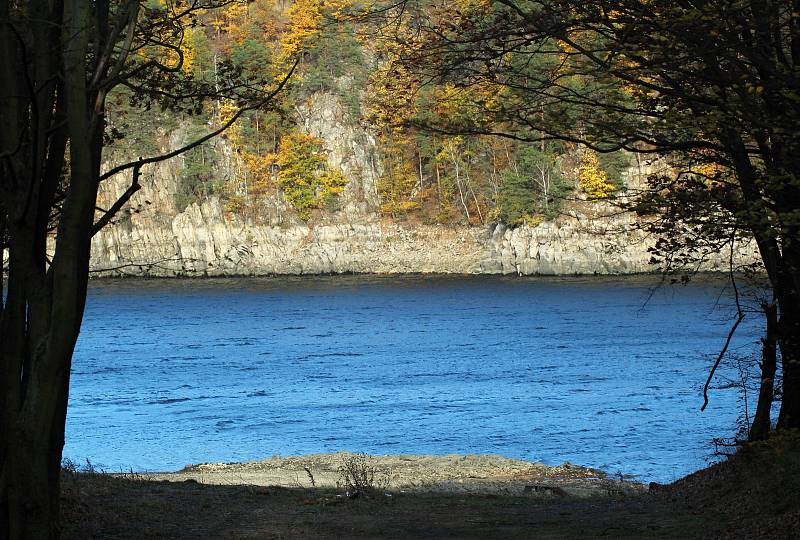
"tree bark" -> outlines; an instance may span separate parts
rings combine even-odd
[[[756,411],[749,433],[748,441],[756,441],[766,439],[771,429],[771,419],[770,415],[774,397],[774,382],[777,369],[777,346],[778,314],[777,305],[772,303],[762,305],[765,316],[766,326],[765,336],[762,341],[761,381]]]
[[[795,429],[800,428],[800,296],[794,286],[794,280],[790,278],[784,281],[778,292],[780,315],[778,327],[778,342],[780,347],[782,372],[782,391],[781,406],[777,425],[778,429]]]

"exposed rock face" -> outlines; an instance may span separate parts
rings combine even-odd
[[[339,168],[351,180],[340,199],[338,211],[317,218],[309,225],[294,217],[278,192],[269,199],[259,220],[227,213],[219,199],[213,196],[179,211],[173,200],[183,162],[179,158],[152,168],[142,179],[142,188],[115,222],[93,238],[91,266],[100,275],[251,275],[341,273],[473,273],[534,275],[621,274],[653,271],[647,249],[653,241],[635,228],[632,215],[619,215],[608,205],[583,202],[572,205],[570,215],[532,227],[508,228],[502,225],[475,227],[413,226],[387,222],[377,214],[376,178],[381,174],[375,141],[367,131],[348,122],[344,111],[336,96],[320,94],[298,109],[299,123],[307,132],[324,139],[330,165]],[[116,178],[103,185],[99,194],[99,207],[107,208],[126,188],[127,177]],[[726,253],[707,261],[704,270],[726,270],[728,258]],[[636,185],[647,172],[639,166],[628,172],[627,185]],[[755,256],[754,247],[742,246],[742,257],[749,261]],[[174,140],[169,143],[177,147],[180,141]]]
[[[508,228],[500,224],[482,228],[452,228],[436,226],[407,226],[383,222],[373,215],[362,215],[358,221],[343,221],[312,225],[271,226],[246,223],[237,217],[225,214],[218,199],[212,198],[200,204],[192,204],[183,212],[172,216],[150,209],[130,214],[118,223],[97,235],[93,241],[92,267],[107,274],[194,275],[237,275],[355,273],[467,273],[544,275],[573,274],[621,274],[653,271],[647,250],[650,242],[640,231],[629,230],[630,218],[592,219],[582,214],[533,227]],[[725,271],[728,257],[723,254],[709,261],[704,269]],[[752,257],[751,248],[745,245],[742,256]]]
[[[348,121],[348,115],[336,96],[328,93],[318,93],[311,96],[310,101],[299,109],[299,122],[308,133],[325,141],[329,166],[340,171],[350,180],[342,197],[343,203],[343,211],[348,214],[363,214],[374,212],[379,206],[377,187],[377,179],[381,174],[376,139],[367,131]]]

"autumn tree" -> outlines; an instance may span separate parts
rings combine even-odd
[[[79,333],[86,297],[91,237],[108,223],[139,188],[140,177],[147,167],[196,147],[225,130],[248,110],[267,107],[283,84],[240,79],[240,71],[230,64],[218,66],[215,84],[193,78],[199,65],[189,63],[189,39],[199,15],[227,3],[214,0],[140,2],[136,0],[69,0],[20,2],[0,0],[0,179],[0,240],[6,256],[2,274],[4,295],[0,296],[0,538],[50,538],[58,536],[59,482],[72,353]],[[106,162],[105,144],[125,134],[107,116],[108,97],[117,89],[127,89],[130,99],[147,114],[160,107],[186,113],[200,110],[209,98],[229,97],[237,103],[237,111],[223,124],[177,149],[116,164]],[[130,175],[128,190],[110,208],[96,208],[98,185],[116,175]]]
[[[347,181],[340,171],[329,167],[321,139],[301,133],[291,133],[282,139],[279,150],[274,159],[278,169],[278,182],[286,198],[293,206],[304,221],[311,217],[311,211],[332,203],[337,195],[343,191]]]
[[[795,1],[726,0],[676,2],[664,0],[618,0],[583,2],[568,0],[465,0],[455,3],[435,1],[394,3],[396,20],[384,28],[410,26],[412,31],[395,36],[402,46],[394,61],[414,85],[449,84],[462,89],[494,84],[505,90],[500,106],[483,108],[487,114],[479,122],[455,118],[437,118],[427,127],[441,134],[495,133],[532,142],[558,140],[576,144],[602,155],[622,150],[662,160],[673,172],[650,177],[648,189],[628,194],[629,208],[638,212],[660,239],[653,252],[656,261],[693,268],[711,253],[732,252],[740,239],[752,239],[757,245],[771,293],[764,310],[776,309],[776,324],[767,332],[776,338],[783,377],[778,428],[800,428],[800,157],[796,133],[800,118],[800,84],[797,67],[800,62],[800,11]],[[606,192],[601,174],[589,174],[597,166],[592,159],[583,165],[588,187],[597,196]],[[761,396],[771,396],[775,377],[765,372]],[[377,13],[385,21],[389,9]]]
[[[581,187],[591,199],[599,199],[606,198],[614,192],[615,188],[614,184],[609,181],[607,172],[601,167],[599,158],[597,153],[591,150],[587,150],[582,156],[579,168],[579,181]]]
[[[489,77],[467,81],[444,65],[425,30],[440,32],[446,28],[454,29],[470,16],[480,18],[492,2],[465,0],[458,2],[404,2],[398,18],[391,9],[380,9],[366,16],[372,38],[365,44],[377,61],[367,87],[365,118],[378,135],[385,166],[380,186],[384,209],[395,217],[402,212],[416,214],[422,219],[440,222],[534,224],[546,219],[554,219],[577,185],[577,172],[563,165],[575,160],[576,145],[540,142],[538,126],[521,126],[501,117],[519,101],[512,88]],[[393,164],[399,154],[416,169],[409,174],[391,174],[404,168]],[[443,67],[442,73],[419,69],[423,65]],[[430,199],[436,199],[437,206],[430,205]],[[607,164],[600,162],[600,170],[604,170]]]
[[[283,197],[297,209],[299,192],[283,193],[282,186],[293,188],[295,184],[283,182],[277,173],[280,167],[276,162],[282,139],[289,141],[296,127],[297,107],[317,92],[336,93],[352,121],[359,115],[358,88],[365,74],[361,49],[348,25],[334,25],[334,15],[350,1],[324,2],[317,0],[303,0],[286,4],[259,0],[254,2],[227,4],[224,8],[203,14],[199,19],[206,27],[193,32],[194,56],[206,79],[215,83],[220,66],[231,64],[244,80],[256,80],[268,77],[279,78],[300,59],[292,79],[269,111],[250,110],[224,135],[222,144],[216,144],[214,149],[201,147],[186,157],[187,170],[182,176],[176,200],[180,209],[193,202],[202,202],[210,192],[220,198],[226,210],[252,222],[258,222],[266,215],[265,211]],[[223,124],[237,109],[235,100],[217,100],[209,117],[186,130],[203,128],[206,123]],[[203,170],[214,174],[214,180],[203,180]],[[300,210],[306,220],[310,215],[307,207]]]

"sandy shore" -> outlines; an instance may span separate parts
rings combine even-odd
[[[600,471],[567,463],[554,467],[490,454],[433,456],[411,455],[370,456],[341,452],[337,453],[273,458],[245,463],[191,465],[175,473],[156,473],[144,475],[146,479],[221,485],[276,486],[302,488],[317,487],[328,488],[343,487],[346,477],[345,468],[349,466],[371,475],[376,486],[388,492],[411,492],[516,495],[548,498],[557,497],[584,497],[628,495],[646,491],[646,485],[606,478]]]

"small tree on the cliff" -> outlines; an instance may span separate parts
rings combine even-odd
[[[190,52],[183,38],[201,12],[224,5],[230,0],[164,0],[152,4],[133,0],[33,0],[26,2],[0,0],[0,238],[4,252],[3,279],[7,277],[0,303],[0,539],[58,537],[59,481],[72,353],[79,333],[86,296],[91,236],[105,226],[139,188],[139,177],[146,166],[178,155],[222,132],[246,110],[266,106],[286,81],[265,86],[251,80],[239,83],[234,70],[221,65],[216,85],[195,81],[184,63]],[[238,111],[217,129],[173,151],[110,167],[104,163],[103,146],[112,134],[105,121],[106,97],[119,85],[129,87],[139,102],[148,105],[156,101],[175,110],[197,110],[208,96],[228,96],[239,104]],[[130,187],[109,209],[96,209],[98,186],[112,175],[130,173]]]
[[[518,139],[571,141],[601,153],[623,150],[656,156],[670,164],[674,174],[650,177],[650,188],[638,193],[628,192],[634,210],[651,219],[648,228],[661,237],[653,256],[670,267],[691,267],[714,251],[732,250],[736,240],[745,237],[756,240],[777,312],[767,340],[777,340],[784,379],[778,428],[800,428],[800,139],[796,136],[800,120],[800,7],[795,0],[717,0],[706,2],[676,2],[669,0],[464,0],[452,3],[405,0],[394,13],[404,20],[385,27],[413,28],[397,39],[400,46],[395,62],[413,85],[424,81],[447,82],[457,87],[494,87],[501,100],[494,102],[480,122],[465,123],[459,119],[438,118],[425,126],[441,133],[500,133]],[[765,374],[761,397],[772,398],[774,377]],[[754,435],[763,436],[763,414],[759,426]],[[379,13],[384,20],[391,9]]]
[[[343,191],[347,182],[340,171],[328,168],[321,139],[300,133],[290,133],[281,140],[274,162],[278,165],[278,184],[282,189],[287,200],[293,205],[301,219],[309,220],[312,209],[324,207]]]

